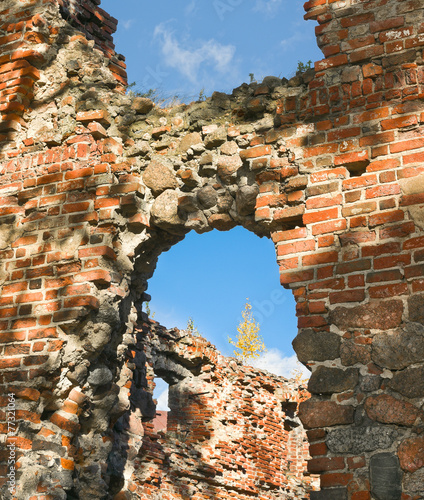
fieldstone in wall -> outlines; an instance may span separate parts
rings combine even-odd
[[[364,405],[367,415],[372,419],[382,423],[412,426],[421,412],[415,406],[408,402],[397,399],[387,394],[382,394],[377,396],[371,396],[367,398]]]
[[[404,479],[403,483],[406,490],[418,496],[418,498],[424,498],[424,470],[423,468],[411,474],[407,473],[404,474]]]
[[[389,384],[389,387],[399,393],[409,398],[420,398],[424,397],[424,366],[417,367],[409,367],[403,370],[395,372],[392,379]]]
[[[403,328],[390,332],[379,334],[373,339],[372,350],[372,359],[378,365],[385,368],[396,370],[401,370],[411,364],[424,361],[424,326],[417,323],[409,323]]]
[[[188,231],[184,226],[184,221],[179,217],[178,210],[178,195],[176,191],[169,189],[167,189],[156,198],[151,209],[151,217],[152,221],[156,226],[173,234],[183,234]]]
[[[424,294],[418,294],[408,298],[409,321],[424,324]]]
[[[343,370],[336,368],[330,368],[323,366],[318,366],[312,374],[308,384],[308,390],[314,394],[329,394],[347,391],[355,388],[358,383],[359,377],[359,369],[351,368]]]
[[[359,328],[378,329],[383,330],[397,327],[401,324],[403,309],[403,305],[401,301],[397,300],[390,300],[383,302],[373,302],[353,307],[349,307],[339,306],[330,312],[330,322],[334,324],[341,329],[354,328]]]
[[[151,188],[155,196],[157,196],[168,189],[174,189],[178,187],[178,182],[174,173],[172,170],[172,165],[165,164],[163,160],[155,160],[149,164],[149,165],[143,173],[143,180],[146,185]]]
[[[334,359],[339,357],[340,343],[340,337],[336,334],[329,332],[317,332],[312,329],[301,329],[293,341],[292,344],[299,360],[303,363],[307,363],[310,361],[324,361],[328,359]]]
[[[402,478],[398,458],[390,453],[381,453],[372,456],[370,462],[371,491],[376,500],[400,500],[402,495],[402,489],[401,482]]]
[[[398,449],[398,454],[402,470],[413,473],[424,467],[424,435],[417,435],[407,439],[402,442]]]
[[[328,427],[341,424],[349,424],[354,422],[354,408],[351,406],[341,406],[331,401],[319,401],[309,400],[301,403],[299,410],[299,417],[306,428],[311,428]]]
[[[327,444],[329,449],[334,453],[348,453],[361,454],[361,453],[390,448],[398,437],[399,433],[396,429],[390,428],[380,425],[368,426],[354,428],[349,428],[330,430],[328,434]]]
[[[131,107],[131,108],[140,114],[148,114],[155,106],[154,102],[151,100],[145,97],[136,97],[132,100]]]
[[[259,192],[258,186],[243,186],[236,192],[236,205],[238,214],[244,216],[249,215],[254,213],[256,204],[256,199]]]

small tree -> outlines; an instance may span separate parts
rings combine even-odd
[[[251,311],[252,307],[247,298],[246,301],[245,308],[242,312],[243,321],[240,322],[237,329],[238,333],[234,342],[229,336],[227,341],[238,349],[234,351],[235,356],[244,363],[249,359],[258,358],[262,352],[266,352],[266,348],[262,338],[258,333],[260,329],[259,325],[256,321]]]
[[[187,320],[187,325],[186,329],[191,335],[195,336],[199,336],[201,335],[194,323],[194,321],[192,317],[189,317],[188,322]]]

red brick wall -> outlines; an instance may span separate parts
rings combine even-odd
[[[140,322],[136,329],[136,335],[143,339],[143,350],[146,354],[150,370],[147,374],[149,392],[153,394],[153,379],[148,376],[155,370],[169,383],[169,407],[166,432],[157,432],[152,422],[144,422],[144,434],[138,455],[134,461],[134,473],[126,485],[139,499],[147,500],[157,495],[170,498],[232,498],[248,499],[253,495],[265,499],[281,498],[294,499],[308,498],[312,483],[317,481],[306,474],[306,459],[309,458],[306,434],[296,415],[299,402],[310,396],[304,388],[299,388],[294,380],[289,380],[237,363],[235,359],[222,357],[214,346],[201,337],[194,337],[187,331],[168,330],[154,323]],[[191,366],[177,381],[174,377],[183,366]],[[164,368],[163,359],[174,361],[177,366]]]
[[[202,114],[204,103],[155,113],[148,102],[123,96],[117,76],[125,77],[94,46],[110,54],[110,39],[99,41],[102,30],[89,33],[97,2],[87,2],[85,25],[65,24],[58,2],[6,2],[2,3],[0,78],[1,133],[0,240],[1,266],[0,330],[2,407],[7,405],[10,391],[17,395],[15,417],[19,423],[17,453],[22,472],[20,498],[36,498],[69,490],[82,498],[119,491],[125,466],[124,436],[116,425],[140,387],[132,365],[144,367],[131,335],[158,255],[182,239],[187,231],[226,230],[238,224],[274,240],[282,285],[294,290],[300,329],[294,344],[300,360],[313,370],[309,386],[312,398],[300,405],[300,415],[311,442],[309,471],[321,474],[321,490],[310,497],[361,500],[373,498],[413,499],[422,494],[422,416],[424,344],[423,189],[423,7],[419,1],[380,0],[335,2],[319,0],[306,3],[307,17],[318,19],[317,37],[326,57],[315,65],[315,71],[295,77],[276,99],[272,83],[242,87],[234,96],[213,95],[206,103],[208,114]],[[8,449],[0,454],[2,483],[6,484]],[[7,434],[5,411],[1,412],[1,433]],[[37,472],[41,480],[35,487],[29,479]],[[106,34],[114,22],[104,20]],[[42,20],[48,9],[49,24]]]

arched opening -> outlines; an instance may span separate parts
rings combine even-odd
[[[144,422],[144,434],[133,479],[142,491],[158,492],[161,483],[161,494],[172,491],[177,498],[184,498],[188,487],[192,496],[201,494],[203,498],[232,495],[242,498],[263,490],[295,499],[301,498],[317,486],[317,479],[306,472],[306,461],[309,457],[306,434],[297,415],[299,403],[308,398],[290,342],[296,334],[295,306],[292,292],[281,288],[273,241],[266,238],[260,238],[240,226],[225,232],[212,231],[197,235],[193,230],[182,240],[160,255],[148,289],[151,300],[144,304],[143,327],[146,334],[148,377],[156,386],[152,396],[157,407],[155,417]],[[261,333],[269,351],[258,360],[248,360],[243,364],[234,358],[228,335],[234,338],[245,300],[248,295],[254,313],[261,322]],[[168,456],[180,456],[178,466],[184,473],[176,474],[175,463]]]
[[[260,238],[240,226],[225,232],[213,231],[200,235],[192,231],[182,241],[160,256],[153,276],[149,281],[148,293],[152,298],[150,303],[145,305],[153,319],[166,326],[186,329],[190,318],[197,332],[215,345],[226,356],[233,356],[234,347],[229,344],[228,337],[235,337],[247,298],[251,305],[253,315],[260,327],[260,334],[264,340],[267,350],[259,359],[250,359],[248,363],[280,375],[289,377],[303,366],[296,362],[296,356],[291,345],[297,331],[295,303],[292,292],[281,287],[273,242],[267,238]],[[302,372],[307,375],[307,369]]]

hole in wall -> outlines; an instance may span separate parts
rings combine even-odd
[[[224,356],[234,356],[233,347],[228,341],[229,335],[234,341],[247,298],[252,307],[251,311],[260,327],[260,332],[268,351],[257,361],[247,363],[290,378],[294,370],[304,371],[290,345],[297,333],[297,320],[295,314],[295,302],[291,291],[283,289],[279,282],[279,273],[273,242],[266,238],[260,238],[240,226],[228,232],[214,231],[200,235],[192,232],[182,241],[160,256],[155,273],[149,282],[148,293],[152,296],[151,303],[143,305],[154,319],[168,328],[176,327],[185,330],[189,327],[215,345]]]

